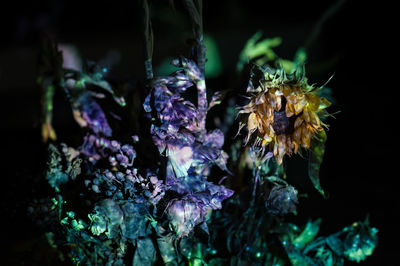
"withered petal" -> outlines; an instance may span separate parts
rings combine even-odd
[[[257,114],[253,112],[253,113],[250,114],[248,118],[247,126],[249,131],[252,131],[256,129],[258,125],[258,121]]]
[[[296,129],[300,127],[304,121],[302,117],[303,116],[298,116],[300,117],[297,117],[294,124],[294,128]]]
[[[293,116],[295,112],[293,104],[287,102],[286,104],[285,111],[287,117],[289,117]]]

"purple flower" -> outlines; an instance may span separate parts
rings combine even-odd
[[[191,131],[197,131],[197,120],[198,114],[194,105],[190,101],[185,101],[175,89],[166,87],[165,85],[156,83],[153,89],[146,98],[144,104],[145,111],[150,113],[152,110],[156,111],[157,115],[156,119],[160,120],[161,124],[159,128],[172,133],[178,131],[181,126]],[[153,98],[154,102],[153,107],[151,104]]]
[[[80,148],[80,152],[84,155],[88,157],[89,161],[93,163],[97,162],[97,161],[106,156],[105,152],[105,148],[111,147],[111,142],[105,138],[99,137],[95,135],[90,134],[84,137],[84,141]]]
[[[170,220],[170,223],[174,229],[178,237],[188,236],[195,226],[203,222],[205,214],[205,209],[202,208],[202,204],[188,199],[188,200],[181,199],[179,200],[173,200],[169,207],[167,209],[167,214]]]
[[[178,59],[174,59],[171,63],[173,65],[177,67],[183,67],[185,75],[186,76],[192,81],[198,81],[204,79],[204,77],[201,71],[193,60],[190,60],[186,58],[182,57]]]
[[[224,143],[224,136],[221,130],[217,129],[216,129],[207,133],[207,135],[204,142],[204,145],[209,146],[215,148],[222,148],[222,147]]]
[[[105,136],[110,137],[112,134],[112,130],[108,123],[105,115],[99,104],[94,100],[92,98],[89,92],[83,92],[76,101],[75,104],[79,110],[81,118],[81,122],[77,122],[82,126],[87,126],[96,134],[102,134]],[[78,114],[75,111],[76,116]],[[76,117],[76,119],[80,119]]]
[[[222,149],[224,142],[224,135],[219,129],[213,130],[208,133],[205,128],[205,117],[207,110],[207,104],[204,77],[194,61],[182,58],[171,62],[176,66],[184,68],[167,77],[156,78],[152,82],[152,88],[143,105],[148,117],[159,122],[151,125],[151,133],[155,144],[161,154],[165,153],[168,159],[165,184],[166,189],[174,191],[182,195],[177,199],[171,200],[166,210],[171,224],[178,236],[187,236],[196,225],[202,225],[206,230],[205,215],[209,210],[221,209],[221,202],[232,195],[233,191],[207,181],[207,177],[213,164],[217,164],[221,169],[228,171],[226,164],[228,156]],[[194,84],[198,89],[198,108],[192,103],[183,99],[180,94]]]
[[[132,166],[133,162],[136,157],[136,152],[132,146],[127,144],[121,145],[118,141],[114,140],[110,140],[106,138],[91,134],[84,137],[84,142],[80,148],[80,153],[88,157],[89,161],[95,163],[102,159],[107,159],[111,166],[119,166],[123,168],[127,168]]]
[[[190,182],[196,192],[187,194],[180,199],[172,200],[166,210],[171,224],[179,237],[186,236],[194,229],[194,227],[201,224],[203,229],[207,231],[206,215],[209,211],[219,209],[222,207],[222,201],[233,195],[233,191],[221,186],[215,185],[207,181],[203,180],[204,181]],[[181,190],[177,189],[177,191],[181,193],[185,192],[185,189]]]
[[[201,202],[212,209],[220,209],[222,201],[232,196],[234,192],[232,190],[228,189],[221,185],[216,185],[204,179],[197,176],[193,176],[184,179],[180,182],[178,182],[169,188],[181,194],[186,195],[190,195],[191,198]]]

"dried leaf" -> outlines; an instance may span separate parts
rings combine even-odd
[[[229,91],[230,90],[222,90],[224,91],[219,91],[215,92],[213,96],[212,97],[211,102],[209,104],[208,109],[207,111],[211,109],[213,107],[221,103],[223,99],[224,99],[226,95]]]

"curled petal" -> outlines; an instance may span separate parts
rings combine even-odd
[[[294,115],[295,114],[295,110],[294,105],[288,102],[286,104],[285,110],[287,118],[288,117],[290,117]]]
[[[258,123],[257,114],[255,113],[251,113],[248,118],[248,124],[247,122],[248,128],[248,130],[251,132],[258,128]]]
[[[320,101],[320,105],[319,103],[318,110],[316,111],[320,111],[330,106],[331,105],[331,101],[330,103],[327,99],[324,98],[321,98]]]
[[[306,106],[307,102],[305,98],[303,96],[298,103],[294,104],[295,114],[297,115],[301,112],[302,112],[304,107]]]
[[[301,117],[297,117],[294,124],[294,128],[296,129],[300,127],[304,121],[302,117],[300,116]]]
[[[307,94],[306,97],[307,97],[307,101],[309,105],[309,108],[314,111],[316,111],[320,105],[320,97],[317,96],[319,95],[313,94]]]
[[[282,106],[282,99],[280,95],[276,97],[275,111],[279,112],[277,111],[281,110]]]
[[[308,148],[310,147],[310,143],[312,135],[313,132],[311,131],[306,127],[302,127],[302,134],[301,139],[302,145],[304,148]]]

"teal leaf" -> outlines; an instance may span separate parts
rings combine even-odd
[[[333,235],[326,238],[326,242],[328,245],[333,251],[333,252],[339,256],[343,256],[344,249],[343,244],[343,242],[337,236]]]
[[[308,221],[303,231],[293,240],[293,244],[299,249],[302,249],[309,243],[314,239],[318,232],[320,227],[321,220],[320,218],[314,221]]]
[[[308,167],[308,171],[309,177],[313,185],[322,195],[322,196],[326,197],[325,193],[320,184],[319,174],[320,170],[321,163],[322,163],[325,150],[325,143],[327,138],[326,134],[324,130],[321,130],[315,135],[311,141],[310,152],[309,162]]]
[[[138,239],[137,241],[137,245],[132,265],[153,265],[156,259],[156,251],[152,241],[150,238],[146,238],[142,239]]]

